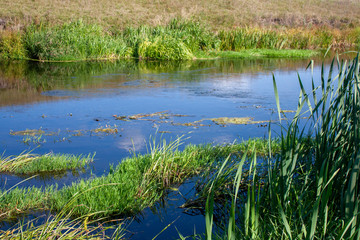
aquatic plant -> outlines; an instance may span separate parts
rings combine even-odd
[[[255,154],[249,159],[249,163],[245,165],[246,158],[236,164],[237,170],[231,182],[230,198],[225,213],[216,229],[213,223],[215,196],[216,191],[225,192],[216,185],[217,178],[213,179],[209,184],[208,198],[206,204],[206,213],[207,239],[211,239],[214,235],[219,238],[238,239],[312,239],[316,238],[353,239],[360,239],[359,204],[359,138],[360,134],[359,119],[360,109],[359,96],[359,60],[358,56],[348,65],[346,61],[333,60],[327,77],[323,68],[321,76],[321,85],[317,88],[312,80],[312,91],[307,94],[299,77],[299,83],[301,88],[297,111],[293,120],[283,127],[280,136],[280,154],[268,159],[265,173],[260,168]],[[274,87],[278,109],[279,118],[281,121],[281,108],[275,80]],[[229,161],[224,163],[215,176],[221,176],[228,168]],[[305,126],[300,123],[303,113],[310,114],[310,118]],[[333,78],[333,70],[337,66],[339,72]]]

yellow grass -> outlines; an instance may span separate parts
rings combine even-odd
[[[203,22],[215,29],[231,28],[244,25],[257,26],[272,26],[307,27],[323,25],[338,27],[358,25],[360,21],[360,0],[284,0],[280,1],[274,0],[201,0],[196,1],[190,0],[173,1],[169,0],[137,0],[131,1],[119,0],[115,1],[109,0],[1,0],[0,19],[5,20],[7,27],[18,29],[32,22],[48,21],[52,24],[58,24],[81,18],[86,22],[100,24],[106,27],[122,28],[129,25],[136,26],[143,24],[154,25],[162,25],[177,17],[184,19],[190,19]]]

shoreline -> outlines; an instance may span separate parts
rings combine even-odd
[[[89,25],[80,20],[55,26],[37,25],[31,25],[22,31],[0,31],[0,59],[25,60],[44,62],[106,61],[111,60],[126,59],[179,61],[184,60],[210,59],[257,58],[307,58],[313,56],[326,49],[356,49],[360,47],[360,28],[355,28],[351,30],[337,30],[324,28],[320,29],[294,29],[276,30],[253,28],[238,28],[231,30],[222,30],[218,32],[211,31],[202,24],[197,22],[174,19],[167,25],[153,27],[145,25],[135,28],[128,28],[111,32],[107,31],[99,25]]]

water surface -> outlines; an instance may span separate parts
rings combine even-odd
[[[278,133],[276,107],[273,88],[273,74],[276,78],[282,109],[295,111],[299,95],[298,74],[302,77],[306,90],[311,88],[311,71],[305,70],[310,60],[259,59],[261,60],[213,60],[182,62],[145,62],[127,61],[105,62],[50,63],[14,62],[1,62],[0,67],[0,149],[4,156],[16,155],[26,151],[42,154],[50,152],[80,154],[96,153],[95,159],[89,169],[75,173],[66,173],[59,176],[38,177],[27,181],[20,186],[42,186],[56,183],[61,186],[83,178],[102,175],[108,172],[110,164],[117,164],[134,152],[147,153],[149,141],[171,140],[183,135],[183,144],[224,144],[247,139],[251,137],[267,137],[269,119],[274,121],[274,134]],[[150,230],[153,236],[180,215],[175,225],[183,235],[192,234],[195,225],[203,231],[204,225],[202,217],[191,217],[179,214],[183,211],[177,208],[185,199],[167,201],[171,206],[162,209],[163,213],[154,218],[150,210],[146,210],[141,224],[134,223],[133,231],[137,232],[134,238],[145,238]],[[266,121],[247,125],[217,124],[210,119],[221,117],[250,117],[255,121]],[[7,189],[13,186],[24,178],[3,174],[0,178],[0,187]],[[26,129],[43,131],[35,136],[18,134]],[[164,239],[177,233],[173,226],[159,237]],[[315,79],[319,79],[320,69],[321,60],[316,60],[314,71]],[[106,128],[114,130],[107,133],[95,130]],[[149,114],[142,117],[136,114]]]

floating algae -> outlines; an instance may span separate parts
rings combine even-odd
[[[200,123],[204,120],[200,120],[198,121],[192,122],[180,123],[176,123],[172,122],[171,124],[175,126],[181,126],[194,127],[207,126],[211,126],[209,125],[204,124]]]
[[[20,131],[10,131],[10,135],[19,136],[37,136],[42,135],[51,136],[59,134],[56,132],[46,132],[42,129],[41,128],[39,129],[28,129]]]
[[[219,125],[236,124],[236,125],[247,124],[255,124],[266,123],[270,121],[253,121],[253,118],[249,117],[221,117],[219,118],[214,118],[208,119]],[[205,118],[204,120],[206,120]]]
[[[114,134],[118,133],[118,129],[116,125],[112,126],[108,125],[103,126],[105,127],[102,126],[98,128],[91,130],[91,132],[96,133]]]
[[[128,120],[143,120],[154,121],[151,119],[143,119],[146,118],[150,118],[157,117],[160,119],[168,119],[171,117],[186,117],[189,115],[175,114],[169,113],[169,111],[162,111],[158,112],[145,114],[140,113],[140,114],[131,115],[127,116],[123,115],[113,115],[113,118],[114,116],[116,120],[130,121]]]

